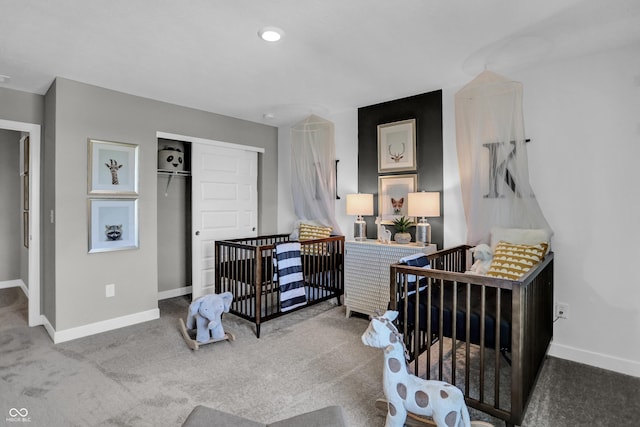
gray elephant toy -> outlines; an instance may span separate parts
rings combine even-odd
[[[205,343],[213,340],[219,340],[225,338],[225,333],[221,321],[222,312],[229,312],[230,306],[234,295],[230,292],[225,292],[221,294],[211,294],[203,296],[193,301],[190,305],[187,320],[187,328],[194,329],[194,323],[197,328],[196,335],[196,340],[201,343]]]

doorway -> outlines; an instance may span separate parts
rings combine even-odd
[[[162,225],[171,223],[178,226],[178,230],[186,230],[187,240],[176,245],[158,252],[159,280],[159,299],[191,293],[193,299],[213,291],[214,273],[214,240],[224,238],[249,237],[257,233],[257,202],[258,153],[265,153],[262,148],[161,132],[157,132],[158,141],[172,141],[182,145],[172,149],[185,152],[185,165],[191,166],[185,169],[186,181],[180,178],[181,171],[175,176],[175,171],[168,176],[164,175],[158,182],[158,208],[168,207],[167,200],[174,200],[173,208],[182,211],[172,214],[158,211],[158,223],[159,227],[158,242],[159,248],[175,229]],[[178,275],[174,285],[163,283],[162,270],[168,275]],[[174,250],[172,259],[162,258],[164,250]],[[188,283],[187,287],[180,285],[181,278]],[[186,247],[176,253],[177,247],[182,244]],[[159,148],[166,148],[163,142]],[[185,193],[179,198],[180,191]]]
[[[35,124],[5,120],[0,119],[0,129],[22,132],[28,139],[28,150],[24,151],[24,145],[19,151],[24,154],[24,169],[28,171],[28,178],[25,183],[24,176],[22,180],[25,184],[24,190],[26,194],[24,204],[28,206],[28,210],[24,210],[24,221],[28,226],[25,231],[25,244],[28,248],[27,284],[21,286],[28,298],[28,323],[30,327],[44,324],[44,319],[41,312],[40,303],[40,244],[41,240],[40,225],[40,160],[41,138],[41,125]],[[24,138],[18,138],[15,144],[24,144]]]

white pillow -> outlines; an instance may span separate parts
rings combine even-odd
[[[527,229],[513,228],[493,227],[491,230],[491,240],[490,244],[492,251],[494,251],[499,242],[502,241],[514,244],[527,245],[535,245],[541,243],[547,243],[550,248],[550,235],[548,231],[544,229]]]

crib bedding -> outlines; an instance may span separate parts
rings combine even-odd
[[[511,296],[509,290],[501,290],[499,332],[496,332],[497,305],[495,295],[497,289],[487,289],[484,309],[481,303],[480,288],[471,286],[469,290],[469,303],[467,307],[467,286],[457,286],[455,302],[456,306],[455,336],[453,330],[454,326],[453,318],[454,308],[454,287],[452,283],[447,283],[443,286],[436,284],[429,287],[425,286],[426,279],[422,279],[418,299],[418,322],[420,331],[428,331],[428,318],[427,313],[431,311],[431,333],[437,337],[441,331],[443,336],[467,341],[467,309],[469,309],[469,340],[472,344],[481,345],[481,320],[484,315],[484,346],[492,348],[496,346],[496,338],[500,341],[499,350],[511,351]],[[407,312],[407,325],[409,330],[413,330],[415,322],[415,314],[416,296],[412,294],[405,298],[398,300],[399,322],[402,326],[405,317],[403,312]],[[440,326],[441,314],[442,312],[442,330]],[[431,292],[431,301],[429,302],[429,292]]]

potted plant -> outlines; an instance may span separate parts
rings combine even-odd
[[[397,232],[394,236],[395,241],[400,244],[408,244],[411,240],[411,235],[408,231],[409,227],[413,226],[413,222],[409,218],[402,216],[393,220],[393,224]]]

